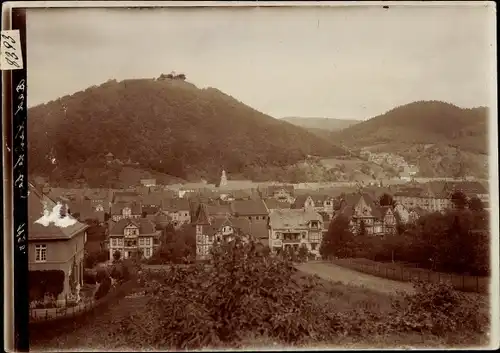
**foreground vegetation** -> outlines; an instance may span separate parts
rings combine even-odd
[[[93,338],[92,348],[70,335],[37,345],[45,347],[56,346],[60,349],[73,349],[78,342],[87,348],[126,349],[195,349],[203,347],[215,348],[270,345],[294,346],[361,346],[373,343],[370,339],[375,338],[386,345],[472,345],[485,344],[489,328],[487,310],[479,300],[462,295],[445,284],[416,283],[417,294],[384,295],[364,289],[323,281],[316,277],[301,274],[286,260],[264,254],[253,245],[236,241],[214,249],[213,266],[192,265],[172,268],[164,272],[144,272],[141,279],[146,295],[135,300],[140,307],[119,310],[104,330],[99,330],[100,338]]]

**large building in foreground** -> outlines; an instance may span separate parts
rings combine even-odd
[[[86,230],[88,226],[79,222],[67,212],[67,206],[54,201],[31,184],[29,184],[28,207],[28,253],[29,271],[38,278],[46,276],[54,277],[47,272],[62,271],[64,275],[62,290],[55,298],[60,305],[69,297],[74,296],[78,299],[80,288],[83,284],[83,267],[84,249],[87,236]],[[47,295],[47,285],[44,289],[31,282],[30,287],[30,296],[40,299]],[[75,284],[71,282],[70,278],[74,278]]]

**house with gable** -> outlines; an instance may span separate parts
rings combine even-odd
[[[489,192],[481,182],[475,181],[460,181],[458,182],[446,182],[443,187],[443,192],[450,197],[452,193],[456,191],[460,191],[464,193],[469,200],[474,197],[478,197],[483,203],[488,204],[489,202]]]
[[[403,225],[409,222],[410,212],[404,205],[398,202],[396,202],[393,209],[395,213]]]
[[[205,203],[200,204],[197,212],[195,224],[196,228],[196,257],[200,260],[205,260],[210,258],[210,252],[213,246],[222,242],[229,242],[234,240],[235,236],[240,236],[245,242],[255,238],[251,235],[251,222],[247,219],[242,218],[238,219],[233,218],[229,214],[216,216],[211,216],[209,213],[209,209]]]
[[[111,209],[110,215],[112,220],[116,222],[122,219],[136,219],[142,217],[142,208],[140,203],[136,202],[120,202],[112,204]]]
[[[113,193],[112,200],[111,199],[112,204],[119,203],[127,202],[128,203],[140,203],[141,199],[139,194],[137,192],[133,191],[117,191]]]
[[[174,228],[178,228],[186,224],[190,224],[191,220],[190,203],[188,199],[182,198],[170,198],[166,199],[163,199],[161,205],[160,210],[171,218],[172,224]]]
[[[267,224],[269,216],[269,211],[265,203],[262,199],[254,199],[252,200],[237,200],[233,201],[230,205],[230,211],[233,217],[237,219],[247,219],[252,223],[262,223]]]
[[[293,248],[297,252],[301,246],[305,246],[310,252],[318,257],[320,256],[319,251],[324,231],[323,218],[320,214],[312,209],[280,209],[271,211],[269,221],[269,247],[273,253],[278,253],[289,248]]]
[[[273,198],[268,198],[263,200],[270,212],[271,211],[277,209],[289,209],[291,208],[291,204],[287,204],[289,203],[279,201]]]
[[[28,265],[29,271],[44,271],[59,270],[64,273],[63,286],[62,292],[55,298],[58,304],[62,304],[68,296],[74,295],[78,299],[80,288],[83,284],[83,278],[84,264],[83,264],[85,244],[87,240],[87,233],[88,225],[79,222],[67,212],[67,206],[56,202],[36,188],[33,184],[29,183],[28,204],[28,222],[27,226],[28,246]],[[71,288],[70,278],[72,273],[76,276],[76,288]],[[30,294],[38,289],[30,288]]]
[[[411,224],[416,224],[420,218],[428,214],[429,212],[424,209],[420,207],[415,207],[410,210],[409,213],[408,223]]]
[[[333,215],[334,207],[334,198],[328,195],[320,194],[306,194],[302,195],[297,195],[295,200],[290,209],[302,209],[313,210],[317,212],[323,212],[328,214]]]
[[[108,247],[111,259],[116,251],[120,251],[122,258],[126,259],[132,257],[140,252],[144,258],[148,258],[152,256],[155,248],[159,246],[159,241],[161,232],[156,230],[155,225],[149,220],[145,218],[123,218],[116,222],[109,231],[109,242]]]
[[[359,234],[364,227],[365,235],[376,235],[393,234],[396,230],[396,217],[391,207],[380,207],[372,198],[368,193],[355,193],[353,194],[347,195],[341,200],[340,209],[337,214],[345,217],[350,221],[351,231],[355,234]]]
[[[294,186],[292,185],[270,185],[269,187],[268,185],[266,196],[273,199],[286,203],[291,204],[295,201],[295,198],[293,194],[294,192]]]

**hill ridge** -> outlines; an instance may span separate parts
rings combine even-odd
[[[219,177],[222,164],[233,174],[253,174],[254,167],[261,169],[267,166],[280,167],[295,164],[310,155],[330,157],[346,154],[344,149],[303,129],[260,112],[214,87],[200,88],[187,81],[161,78],[110,80],[102,83],[29,109],[28,129],[30,135],[28,147],[30,172],[53,176],[56,180],[73,178],[83,169],[103,167],[105,153],[111,152],[118,158],[125,160],[129,158],[140,163],[141,167],[185,179],[196,178],[214,179]],[[56,165],[48,161],[55,157]]]

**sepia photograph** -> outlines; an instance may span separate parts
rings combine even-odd
[[[441,349],[498,348],[498,181],[496,93],[496,5],[492,2],[379,2],[282,4],[203,2],[182,6],[167,2],[160,6],[111,7],[99,1],[86,7],[51,7],[26,8],[26,39],[27,247],[29,291],[29,351],[116,351],[361,349],[430,348]]]

